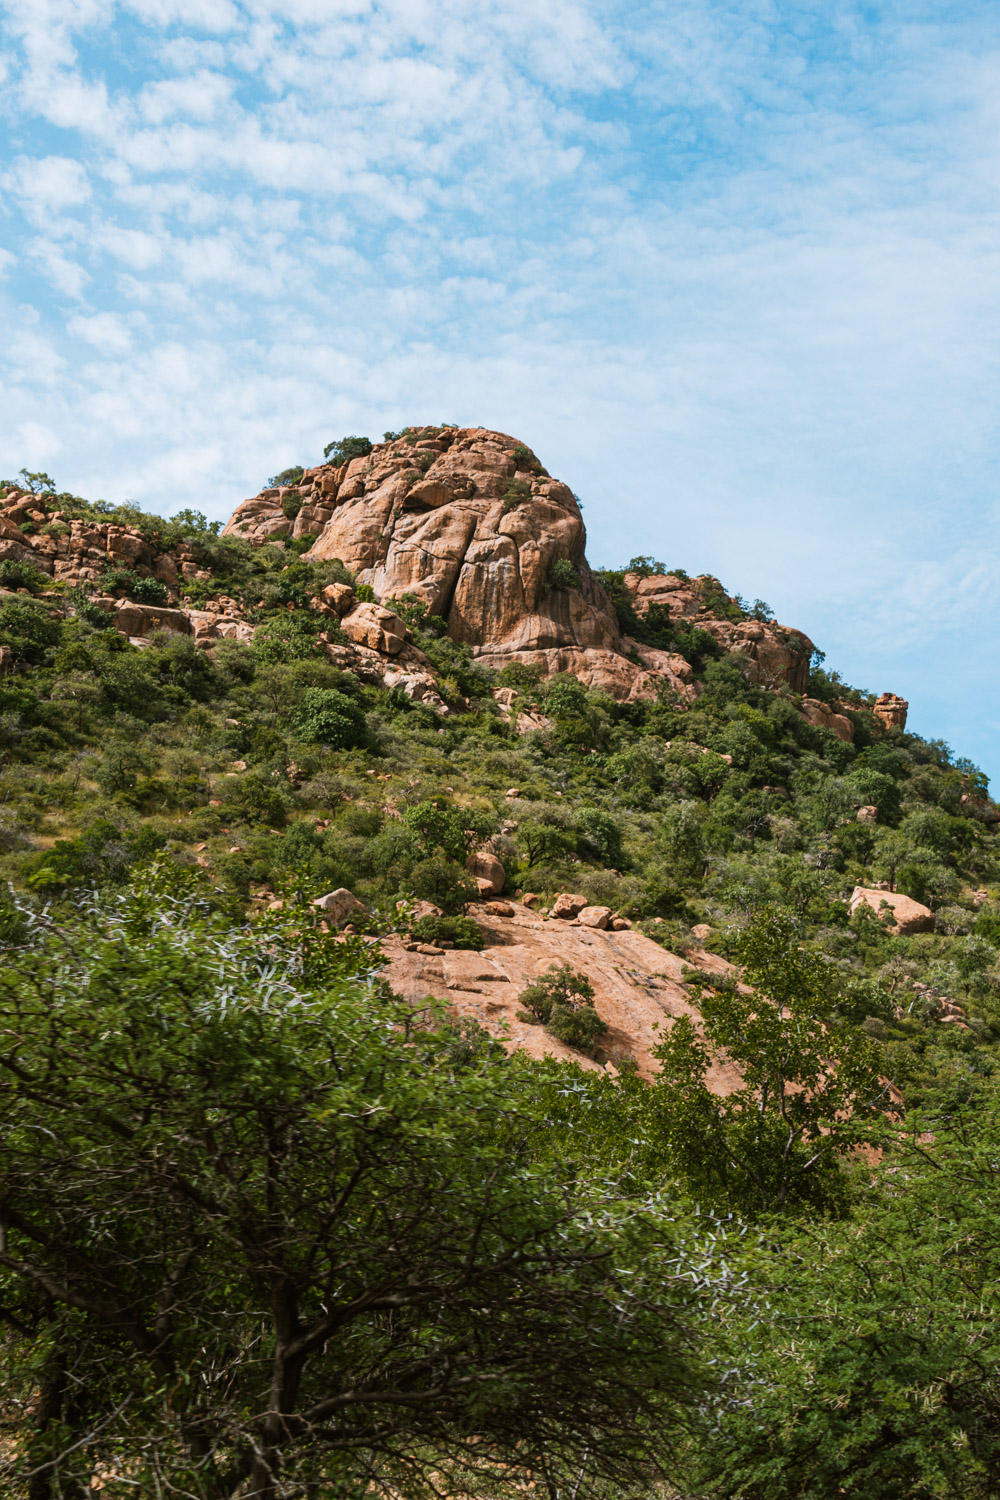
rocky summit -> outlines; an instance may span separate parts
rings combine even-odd
[[[257,543],[315,538],[306,558],[339,559],[381,603],[413,597],[446,622],[449,636],[468,645],[485,665],[500,668],[513,661],[539,665],[547,676],[570,671],[580,682],[623,700],[653,697],[664,691],[686,698],[696,694],[691,665],[679,652],[659,650],[624,633],[611,598],[585,557],[586,535],[578,501],[566,484],[550,476],[529,448],[507,434],[481,428],[444,428],[410,433],[345,462],[306,469],[293,485],[268,488],[239,505],[224,531]],[[812,644],[802,632],[759,621],[737,622],[715,617],[705,596],[712,581],[624,574],[624,586],[640,620],[659,608],[710,633],[722,648],[745,655],[759,680],[805,689]],[[357,638],[387,654],[399,654],[373,631]]]

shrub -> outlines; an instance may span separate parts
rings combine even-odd
[[[598,1040],[609,1028],[591,1005],[571,1006],[557,1005],[553,1006],[548,1028],[549,1032],[564,1044],[584,1053],[590,1053]]]
[[[412,869],[410,880],[413,893],[418,899],[427,900],[440,907],[445,915],[456,916],[464,912],[466,906],[478,898],[478,887],[460,863],[445,856],[435,855],[418,862]]]
[[[30,563],[9,558],[0,561],[0,586],[11,589],[23,589],[35,594],[40,587],[41,577],[39,570]]]
[[[294,520],[302,509],[303,497],[297,489],[292,489],[282,498],[281,505],[282,512],[286,519]]]
[[[323,449],[324,456],[329,463],[338,467],[354,458],[367,456],[371,453],[373,445],[369,437],[359,436],[349,436],[329,442]]]
[[[29,599],[8,599],[0,609],[0,643],[10,646],[15,661],[38,664],[43,661],[46,650],[58,644],[61,634],[60,623],[41,604]]]
[[[589,980],[581,972],[572,970],[567,963],[552,965],[536,980],[522,991],[519,998],[525,1012],[524,1019],[547,1025],[555,1005],[561,1005],[568,1008],[592,1002],[594,992]]]
[[[306,690],[292,717],[296,730],[303,739],[322,742],[336,749],[349,749],[360,745],[365,739],[367,728],[364,712],[356,701],[336,689],[313,687]]]
[[[525,501],[531,498],[531,487],[530,482],[514,478],[510,480],[501,495],[501,501],[503,514],[507,514]]]
[[[436,916],[430,915],[416,920],[410,929],[412,937],[420,942],[435,944],[443,940],[452,942],[457,949],[481,950],[484,944],[483,930],[474,919],[463,916]]]
[[[118,596],[123,595],[133,601],[154,606],[166,604],[168,599],[167,588],[162,582],[154,578],[141,577],[132,570],[119,567],[110,567],[101,574],[98,581],[99,587],[106,593]]]
[[[284,663],[305,659],[316,653],[319,644],[316,639],[319,629],[319,623],[305,612],[291,612],[270,617],[257,627],[252,644],[253,653],[259,661],[267,663]]]
[[[297,486],[303,477],[304,468],[300,465],[290,467],[269,479],[266,488],[278,488],[290,486]]]
[[[571,561],[566,558],[558,558],[549,566],[546,582],[548,590],[559,590],[580,589],[581,583],[579,573]]]
[[[365,584],[355,585],[355,595],[359,602],[376,602],[376,598],[374,590],[371,585]]]
[[[584,974],[564,963],[560,965],[551,965],[545,973],[521,992],[520,1000],[525,1009],[518,1013],[520,1019],[545,1025],[553,1036],[579,1051],[590,1052],[599,1037],[609,1029],[593,1007],[593,987]]]

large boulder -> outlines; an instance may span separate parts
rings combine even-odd
[[[405,644],[405,625],[397,615],[373,602],[359,602],[341,620],[341,628],[351,641],[387,655],[398,655]]]
[[[848,905],[852,914],[862,905],[866,905],[879,915],[887,905],[895,919],[889,930],[896,935],[909,935],[933,930],[935,923],[934,915],[929,908],[905,895],[878,889],[859,887],[854,888]]]
[[[549,912],[550,917],[561,920],[570,921],[576,918],[589,904],[585,896],[572,893],[560,893],[556,898]]]
[[[471,853],[466,860],[465,869],[479,882],[481,894],[498,895],[503,891],[506,880],[506,873],[500,859],[489,850],[478,850]]]

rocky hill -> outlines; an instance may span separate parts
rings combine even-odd
[[[732,981],[727,938],[762,901],[793,905],[814,942],[854,981],[876,983],[872,1026],[894,1024],[915,1005],[933,1025],[967,1029],[970,994],[993,981],[963,979],[961,942],[976,944],[994,919],[992,831],[1000,819],[978,772],[906,732],[906,701],[858,692],[824,670],[808,636],[704,577],[642,557],[619,569],[591,569],[578,499],[516,438],[489,429],[439,427],[340,442],[328,463],[288,472],[236,508],[224,531],[190,510],[167,520],[58,493],[44,475],[0,486],[0,742],[6,762],[2,860],[16,885],[59,895],[87,881],[113,882],[155,848],[255,908],[280,900],[292,875],[327,897],[330,925],[364,928],[398,911],[385,938],[386,979],[412,1002],[432,993],[510,1044],[602,1066],[629,1057],[650,1071],[656,1019],[692,1011],[684,967]],[[584,1049],[523,1018],[520,991],[554,964],[567,963],[591,985],[604,1041]]]
[[[619,581],[620,610],[585,558],[586,536],[578,501],[566,485],[548,475],[530,449],[508,435],[485,429],[417,429],[345,461],[298,471],[294,483],[272,486],[239,504],[222,534],[319,562],[335,561],[351,574],[361,590],[335,582],[304,603],[312,612],[339,623],[327,643],[330,660],[347,669],[380,676],[423,699],[436,693],[426,656],[412,648],[412,632],[392,607],[401,600],[444,622],[449,638],[469,647],[476,660],[495,670],[516,662],[539,667],[546,678],[563,672],[619,700],[697,698],[696,653],[659,648],[644,626],[657,619],[681,627],[679,646],[696,630],[711,638],[705,644],[746,658],[754,682],[800,694],[804,717],[848,740],[854,735],[849,713],[862,705],[810,700],[807,687],[813,644],[802,631],[746,614],[714,578],[624,570]],[[88,586],[91,605],[107,611],[121,632],[136,642],[163,628],[190,635],[202,646],[221,638],[252,640],[250,613],[222,589],[213,594],[203,546],[136,524],[75,514],[72,499],[9,486],[0,497],[0,560],[35,568],[63,584]],[[116,598],[98,587],[116,569],[140,582],[129,590],[127,576]],[[893,699],[892,722],[905,726],[906,703]],[[203,609],[188,603],[191,593],[205,595]],[[150,602],[160,583],[162,599]]]

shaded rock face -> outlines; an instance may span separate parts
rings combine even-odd
[[[804,698],[799,710],[809,723],[815,726],[828,729],[840,740],[846,742],[854,742],[854,726],[851,720],[844,714],[836,712],[831,705],[816,699]]]

